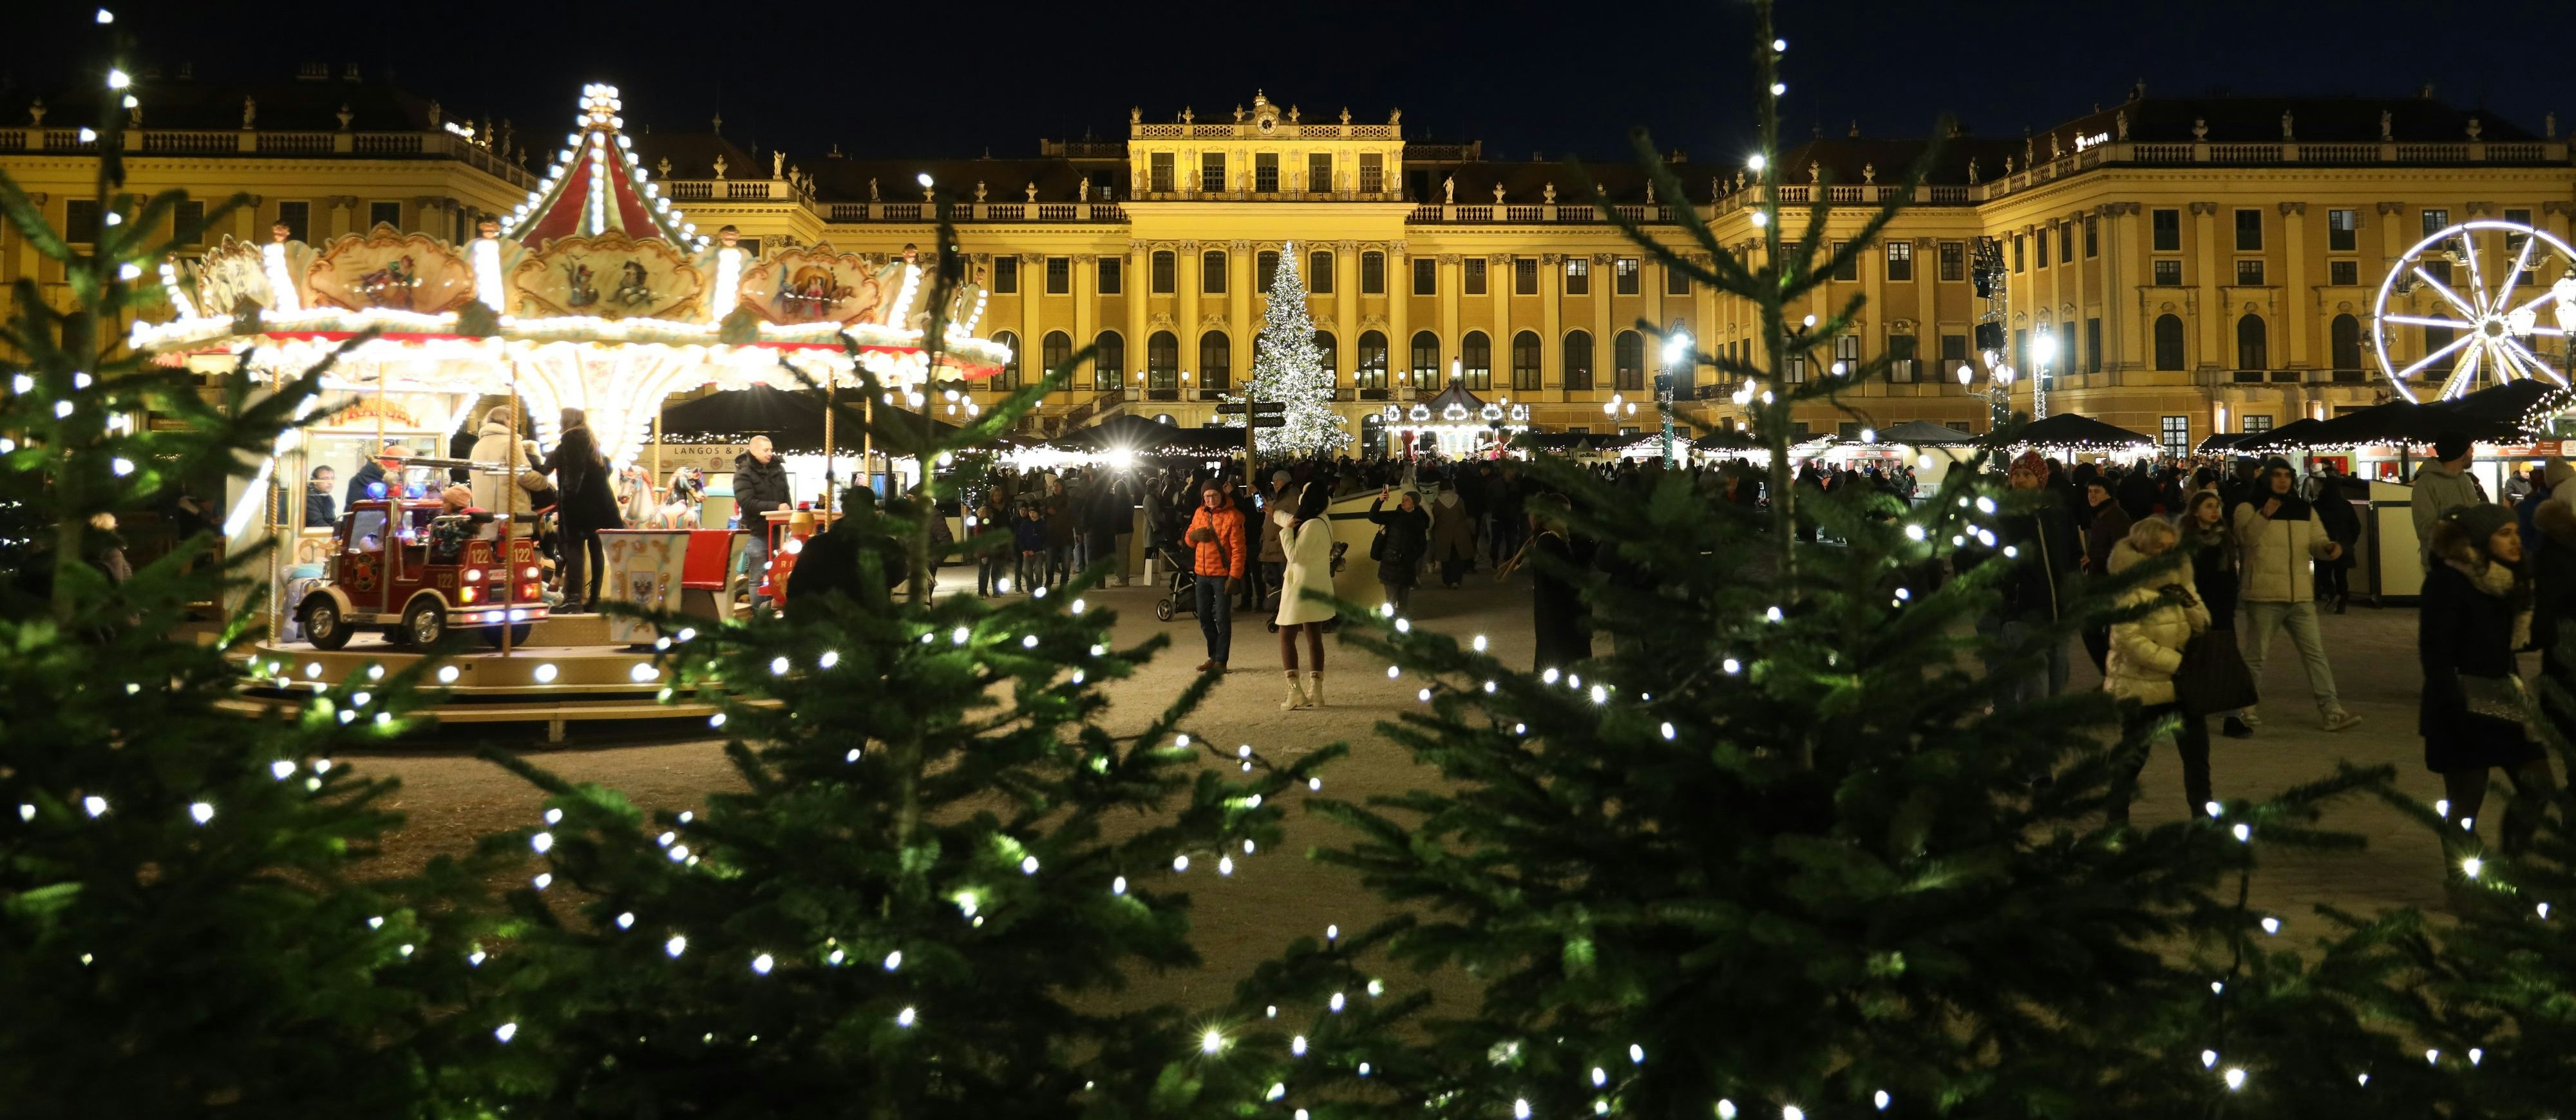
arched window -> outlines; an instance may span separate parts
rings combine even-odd
[[[1230,344],[1227,335],[1220,331],[1210,331],[1202,336],[1200,351],[1198,382],[1199,387],[1211,390],[1230,388]]]
[[[2268,368],[2266,325],[2257,314],[2249,313],[2241,317],[2236,327],[2238,360],[2237,368],[2241,370],[2263,370]]]
[[[1333,335],[1324,331],[1316,331],[1313,340],[1319,356],[1319,360],[1324,371],[1338,384],[1338,366],[1337,341]]]
[[[1380,331],[1368,330],[1359,335],[1356,351],[1355,387],[1364,391],[1375,391],[1382,396],[1388,385],[1388,345],[1385,337]]]
[[[1522,331],[1515,335],[1512,344],[1512,388],[1516,391],[1535,391],[1542,387],[1542,340],[1535,331]]]
[[[2331,368],[2338,371],[2362,369],[2362,364],[2359,328],[2356,317],[2350,314],[2339,314],[2330,322],[2330,352]]]
[[[1645,345],[1641,333],[1634,330],[1624,330],[1614,338],[1615,387],[1620,390],[1641,390],[1644,386]]]
[[[1124,387],[1125,361],[1123,336],[1113,331],[1104,331],[1096,339],[1094,385],[1101,390],[1116,390]]]
[[[1202,252],[1201,271],[1201,293],[1211,295],[1225,294],[1227,290],[1227,254],[1219,249]]]
[[[2155,370],[2164,371],[2179,371],[2185,369],[2185,326],[2177,315],[2168,313],[2160,316],[2153,326]]]
[[[1412,336],[1410,344],[1410,383],[1420,392],[1436,392],[1442,387],[1439,353],[1439,343],[1436,333],[1421,331]]]
[[[1366,458],[1380,458],[1386,453],[1386,435],[1382,418],[1378,413],[1369,413],[1362,418],[1360,429],[1361,457]]]
[[[1153,294],[1173,294],[1176,289],[1176,256],[1172,251],[1155,251],[1151,256],[1151,290]]]
[[[1262,250],[1256,253],[1256,279],[1258,291],[1265,296],[1271,293],[1280,259],[1280,252],[1273,250]]]
[[[1158,331],[1149,337],[1147,352],[1147,386],[1149,390],[1169,391],[1178,389],[1179,355],[1177,337],[1170,331]]]
[[[993,341],[1009,350],[1010,355],[1004,364],[1002,370],[991,379],[988,387],[1000,391],[1016,390],[1019,386],[1022,358],[1018,336],[1011,331],[1001,331],[993,335]]]
[[[1564,385],[1567,390],[1590,390],[1593,386],[1593,341],[1588,332],[1577,330],[1566,333],[1563,342],[1563,373]]]
[[[2423,354],[2432,355],[2450,346],[2457,336],[2454,327],[2426,325],[2422,329]]]
[[[1459,384],[1470,391],[1485,392],[1491,389],[1491,348],[1488,336],[1482,331],[1470,331],[1461,340]]]
[[[1324,249],[1310,252],[1308,265],[1304,279],[1311,294],[1331,294],[1334,289],[1333,271],[1334,265],[1334,254]]]
[[[1385,257],[1383,252],[1373,251],[1363,251],[1361,256],[1360,273],[1361,293],[1365,295],[1382,295],[1385,291]]]
[[[1050,374],[1064,367],[1071,359],[1072,343],[1068,333],[1061,331],[1051,331],[1042,338],[1041,355],[1045,372]],[[1067,370],[1065,386],[1070,387],[1072,373]]]

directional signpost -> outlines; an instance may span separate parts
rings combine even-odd
[[[1285,427],[1284,411],[1285,402],[1273,401],[1221,402],[1216,410],[1219,415],[1247,415],[1245,450],[1245,483],[1250,486],[1256,468],[1255,447],[1255,433],[1260,429]]]

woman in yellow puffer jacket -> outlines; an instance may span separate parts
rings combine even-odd
[[[2141,584],[2121,593],[2118,604],[2126,611],[2146,608],[2143,614],[2112,624],[2103,686],[2122,702],[2124,733],[2154,726],[2170,715],[2179,721],[2174,736],[2183,767],[2186,798],[2192,815],[2202,815],[2211,795],[2208,734],[2205,719],[2182,712],[2173,680],[2189,640],[2210,629],[2210,614],[2192,590],[2189,565],[2173,565],[2170,581]],[[2106,568],[2115,576],[2170,552],[2179,537],[2171,522],[2151,516],[2137,522],[2113,550]],[[2113,823],[2125,823],[2138,772],[2145,766],[2143,751],[2113,794],[2108,813]]]

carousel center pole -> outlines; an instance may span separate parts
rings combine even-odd
[[[516,383],[516,361],[510,362],[508,413],[508,445],[505,454],[505,484],[502,495],[503,529],[499,555],[505,569],[501,653],[505,660],[514,653],[512,612],[521,609],[516,606],[521,571],[515,561],[514,544],[518,518],[510,511],[522,494],[518,484],[518,467],[524,454],[519,437],[519,401]]]
[[[398,533],[405,527],[402,520],[403,475],[397,474],[386,482],[388,514],[384,530],[386,574],[379,582],[380,596],[379,613],[390,613],[392,586],[400,571],[401,551]],[[380,366],[376,379],[376,441],[379,449],[373,453],[381,459],[386,441],[386,370]]]
[[[835,418],[837,389],[831,377],[826,376],[824,388],[824,447],[825,491],[822,505],[824,524],[828,526],[835,507],[834,503],[836,478],[835,445]]]

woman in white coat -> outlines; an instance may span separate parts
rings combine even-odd
[[[2111,625],[2104,686],[2121,704],[2124,733],[2136,735],[2171,716],[2178,720],[2174,737],[2182,768],[2188,812],[2198,818],[2211,798],[2210,749],[2205,717],[2183,711],[2174,681],[2190,640],[2209,631],[2211,615],[2192,589],[2193,569],[2186,562],[2172,566],[2167,578],[2133,586],[2118,595],[2119,607],[2142,613]],[[2172,551],[2179,537],[2174,525],[2157,516],[2137,520],[2123,541],[2115,545],[2108,562],[2109,574],[2117,575]],[[2125,824],[2137,775],[2145,766],[2143,750],[2134,759],[2124,781],[2115,784],[2107,813],[2114,823]]]
[[[1276,615],[1281,654],[1288,684],[1288,695],[1281,705],[1284,710],[1324,706],[1324,670],[1323,629],[1337,614],[1331,601],[1307,599],[1307,590],[1329,597],[1334,594],[1331,554],[1334,535],[1329,520],[1323,516],[1330,503],[1329,491],[1321,484],[1310,484],[1302,491],[1294,509],[1275,508],[1271,514],[1280,526],[1285,557],[1279,609]],[[1300,688],[1297,639],[1303,633],[1311,665],[1306,688]]]

